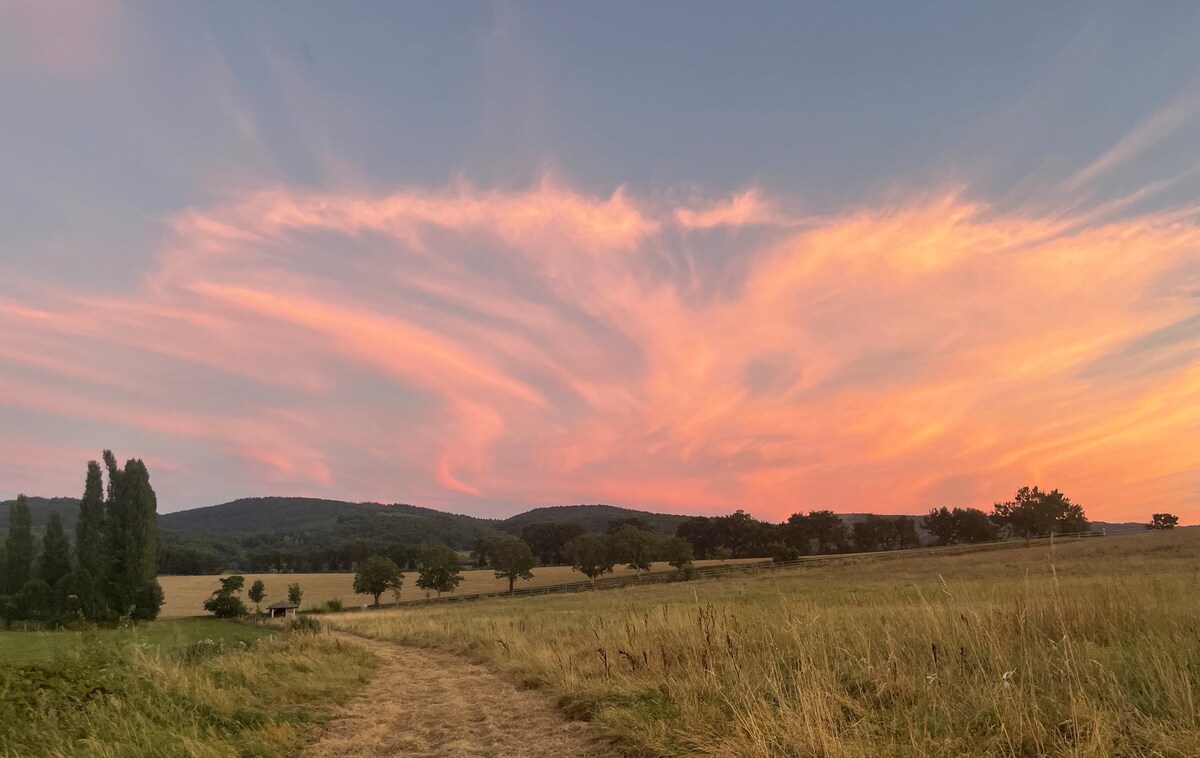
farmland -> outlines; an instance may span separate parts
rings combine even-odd
[[[379,639],[449,650],[482,660],[553,696],[569,714],[592,720],[601,733],[634,755],[1038,755],[1191,755],[1200,740],[1200,641],[1197,637],[1200,531],[1189,530],[952,556],[865,560],[781,572],[575,595],[490,600],[463,606],[437,606],[332,616],[337,627]]]
[[[245,574],[247,588],[256,580],[262,580],[266,588],[265,605],[286,598],[288,583],[299,583],[304,593],[302,607],[309,607],[336,598],[349,607],[373,602],[372,596],[353,594],[353,573],[318,573],[313,574]],[[178,618],[203,614],[203,602],[218,585],[218,576],[160,576],[159,581],[164,590],[165,600],[159,618]],[[463,580],[455,595],[507,590],[507,581],[495,578],[492,569],[462,571]],[[553,566],[533,569],[533,580],[518,582],[518,588],[543,586],[582,581],[584,577],[567,566]],[[414,586],[415,572],[408,572],[401,600],[425,597],[426,593]],[[697,566],[743,563],[748,560],[698,561]],[[622,576],[633,572],[618,566],[613,575]],[[667,564],[656,564],[655,571],[673,571]],[[381,598],[381,602],[393,602],[389,593]]]

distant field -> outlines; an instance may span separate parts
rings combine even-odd
[[[480,658],[552,694],[569,713],[586,717],[633,755],[787,756],[1134,755],[1192,756],[1200,743],[1200,593],[1200,529],[961,554],[856,560],[825,566],[599,592],[482,601],[466,605],[426,606],[328,617],[338,628],[411,645],[438,647]]]
[[[304,593],[302,607],[319,604],[332,599],[339,599],[347,606],[373,603],[373,597],[353,594],[353,573],[328,573],[323,574],[245,574],[247,590],[255,580],[262,579],[266,588],[267,595],[264,606],[286,598],[287,584],[299,583]],[[203,603],[218,586],[219,576],[159,576],[166,600],[159,616],[164,619],[204,615]],[[463,571],[464,579],[455,594],[467,594],[507,590],[507,581],[495,578],[492,569]],[[519,588],[583,581],[586,577],[568,567],[535,568],[533,580],[516,582]],[[415,588],[416,572],[406,572],[402,599],[425,597],[426,593]],[[697,566],[755,562],[763,559],[732,559],[727,561],[698,561]],[[654,565],[653,571],[674,571],[666,563]],[[619,576],[633,573],[627,569],[618,567],[612,575]],[[381,598],[381,602],[393,602],[389,592]]]
[[[253,640],[273,633],[272,630],[239,625],[213,618],[197,618],[151,622],[125,629],[104,629],[91,632],[75,632],[62,630],[39,632],[0,632],[0,663],[34,663],[50,661],[59,656],[84,649],[86,645],[95,644],[107,647],[144,644],[170,653],[202,640],[212,640],[218,643],[233,643]]]

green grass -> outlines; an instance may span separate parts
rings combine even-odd
[[[66,646],[49,661],[35,664],[0,664],[0,756],[46,757],[186,756],[190,758],[293,755],[303,744],[314,727],[327,719],[334,704],[352,696],[371,673],[377,661],[366,649],[321,635],[303,634],[256,635],[251,639],[229,622],[163,624],[154,643],[114,635],[80,635],[75,646]]]
[[[1200,739],[1200,529],[950,556],[851,561],[834,565],[604,592],[512,599],[333,616],[335,625],[370,636],[461,652],[508,671],[528,685],[545,689],[572,715],[589,719],[629,754],[647,756],[919,756],[934,755],[1195,756]]]
[[[264,627],[244,626],[214,618],[187,618],[141,623],[134,627],[118,629],[101,629],[79,632],[59,630],[22,632],[18,631],[0,632],[0,663],[36,663],[49,661],[79,649],[83,644],[122,647],[134,645],[148,645],[169,652],[179,650],[202,640],[212,640],[219,643],[249,642],[274,632]]]

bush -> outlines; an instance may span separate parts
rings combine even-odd
[[[310,616],[297,616],[292,619],[287,627],[289,631],[295,633],[300,633],[315,634],[321,632],[321,625],[318,620]]]
[[[343,611],[343,603],[339,598],[326,601],[325,606],[325,610],[329,613],[338,613]]]

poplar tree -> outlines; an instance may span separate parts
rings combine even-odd
[[[106,577],[106,542],[104,532],[104,487],[99,462],[89,461],[88,467],[75,535],[76,557],[75,590],[85,617],[94,620],[102,620],[108,616]]]
[[[140,459],[128,459],[123,470],[118,468],[112,452],[105,450],[103,457],[108,473],[108,499],[105,505],[105,529],[108,565],[107,594],[109,606],[115,611],[139,619],[154,619],[162,603],[162,592],[156,580],[157,568],[156,497],[150,485],[148,471]]]
[[[53,510],[50,515],[43,541],[43,548],[40,569],[40,578],[46,582],[52,588],[71,571],[70,554],[70,546],[58,512]]]
[[[31,578],[31,572],[33,556],[33,544],[31,516],[25,495],[19,494],[15,502],[10,506],[9,521],[9,531],[6,542],[6,589],[9,594],[17,594]]]

